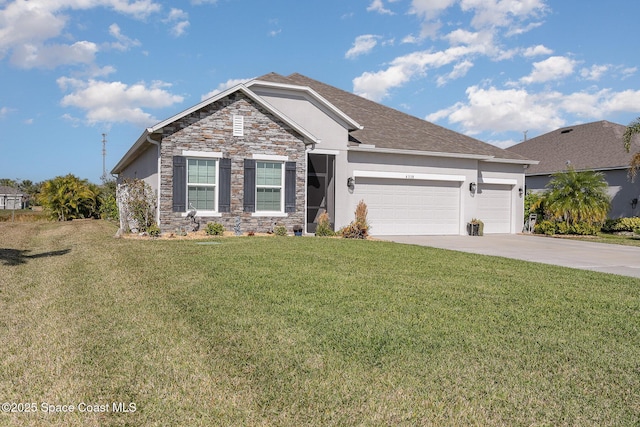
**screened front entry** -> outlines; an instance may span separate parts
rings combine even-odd
[[[335,203],[335,185],[334,181],[335,169],[335,156],[323,154],[309,154],[308,161],[307,200],[307,232],[314,233],[316,229],[319,216],[325,212],[329,215],[329,219],[332,226],[334,225]]]

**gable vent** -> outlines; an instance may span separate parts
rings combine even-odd
[[[233,136],[244,136],[244,116],[238,115],[233,115]]]

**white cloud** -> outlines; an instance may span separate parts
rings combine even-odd
[[[483,132],[495,133],[512,131],[521,132],[525,130],[549,131],[564,126],[568,115],[576,116],[589,120],[598,120],[613,113],[640,111],[640,90],[628,90],[620,92],[604,89],[566,94],[555,91],[545,91],[533,94],[525,89],[499,89],[495,87],[484,88],[477,86],[471,86],[466,90],[467,100],[438,111],[427,116],[425,120],[434,121],[446,120],[451,124],[459,124],[464,132],[473,135]]]
[[[455,62],[480,50],[485,48],[480,45],[474,47],[466,46],[457,46],[449,48],[444,51],[430,52],[432,51],[422,51],[416,52],[394,59],[386,70],[375,72],[366,72],[353,80],[354,88],[354,92],[359,95],[375,101],[379,101],[385,98],[392,88],[401,86],[409,81],[416,76],[421,76],[425,74],[428,69],[441,67]]]
[[[109,82],[91,79],[87,81],[73,78],[62,77],[57,80],[59,87],[64,91],[71,90],[71,93],[64,96],[60,104],[65,107],[75,107],[85,112],[85,121],[91,124],[102,122],[111,123],[117,122],[134,124],[140,126],[148,126],[158,121],[151,115],[142,108],[164,108],[183,101],[182,96],[172,94],[166,90],[171,84],[157,81],[148,85],[143,82],[130,85],[120,82]]]
[[[453,70],[449,73],[443,76],[438,77],[437,82],[437,86],[442,86],[449,82],[449,81],[457,79],[465,76],[470,69],[474,66],[473,62],[468,60],[464,60],[454,66]]]
[[[611,66],[609,65],[592,65],[592,68],[583,68],[580,72],[581,77],[587,80],[592,80],[596,81],[600,79],[606,72],[610,70]]]
[[[537,45],[525,49],[522,53],[524,57],[530,57],[547,55],[551,55],[554,51],[548,48],[543,45]]]
[[[569,58],[560,56],[553,56],[544,60],[533,64],[533,70],[531,74],[520,79],[521,82],[526,84],[541,83],[553,80],[558,80],[573,74],[577,62]]]
[[[27,69],[34,68],[53,68],[65,64],[89,64],[94,62],[98,48],[96,44],[86,41],[81,41],[70,45],[54,44],[50,45],[28,44],[26,43],[19,46],[14,50],[11,60],[14,65]]]
[[[230,79],[218,85],[217,88],[201,96],[201,101],[208,99],[228,89],[238,85],[255,79],[255,77],[250,78],[242,79]]]
[[[352,47],[346,52],[345,57],[350,59],[365,54],[370,53],[377,44],[380,36],[368,34],[369,35],[363,35],[357,36],[354,42]]]
[[[521,22],[529,18],[541,16],[548,10],[544,0],[461,0],[460,5],[461,9],[466,12],[472,11],[474,15],[470,23],[476,28],[497,27],[513,27],[514,22]]]
[[[52,64],[59,65],[65,64],[64,59],[69,57],[70,63],[81,63],[86,62],[87,46],[96,44],[89,41],[78,41],[70,45],[66,45],[58,43],[48,45],[47,41],[60,37],[68,24],[69,18],[64,12],[68,10],[87,10],[101,7],[142,20],[151,14],[160,11],[161,5],[151,0],[34,0],[27,1],[17,0],[7,4],[5,8],[0,11],[0,60],[10,52],[12,63],[22,68],[41,67],[51,68]],[[50,59],[60,52],[64,55],[52,61]]]
[[[118,24],[114,23],[109,26],[109,34],[115,38],[117,41],[108,45],[112,48],[121,51],[127,51],[132,47],[136,47],[141,45],[140,41],[136,39],[132,39],[124,35],[121,30]]]
[[[6,117],[12,110],[13,112],[13,110],[7,107],[0,107],[0,119],[2,119]]]
[[[185,34],[186,30],[190,25],[188,13],[180,9],[172,8],[170,11],[168,17],[161,21],[171,25],[169,32],[173,37],[179,37]]]
[[[371,11],[383,14],[393,15],[394,13],[390,10],[385,8],[384,5],[383,0],[372,0],[371,4],[367,7],[367,11],[371,12]]]

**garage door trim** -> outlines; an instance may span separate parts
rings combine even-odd
[[[415,180],[441,181],[454,182],[464,182],[467,177],[460,175],[434,174],[403,172],[370,171],[354,170],[353,173],[353,178],[379,178],[392,179]]]

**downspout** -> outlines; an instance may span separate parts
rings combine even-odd
[[[160,142],[152,139],[148,133],[145,140],[157,147],[157,168],[158,174],[157,197],[156,218],[156,222],[159,228],[160,226],[160,205],[161,183],[161,155]]]

